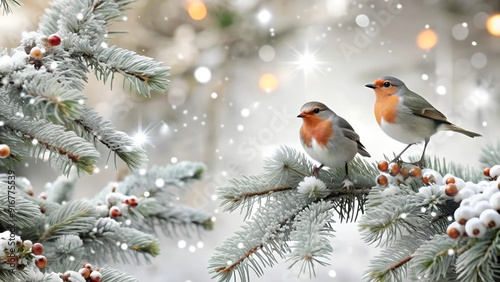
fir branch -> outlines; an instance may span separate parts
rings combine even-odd
[[[56,212],[47,217],[46,222],[42,223],[42,227],[41,231],[43,231],[38,241],[41,242],[48,240],[55,239],[60,236],[70,234],[87,233],[94,225],[96,219],[97,213],[93,205],[91,205],[88,201],[82,200],[75,201],[71,201],[64,205]],[[49,228],[44,228],[45,224]]]
[[[29,146],[33,157],[42,157],[47,150],[49,151],[49,162],[55,169],[59,170],[64,174],[69,174],[72,165],[75,165],[79,172],[82,171],[89,173],[93,172],[95,163],[99,157],[99,153],[95,150],[93,146],[72,132],[65,131],[64,127],[50,123],[44,120],[32,121],[28,121],[23,118],[13,117],[7,117],[3,111],[0,116],[5,122],[4,128],[23,139],[25,146]]]
[[[96,112],[92,108],[84,107],[82,116],[73,123],[66,125],[78,134],[90,141],[95,142],[98,140],[124,161],[131,169],[136,169],[142,166],[148,159],[145,150],[133,141],[128,135],[121,131],[116,130],[110,122],[104,119]],[[115,160],[115,168],[116,166],[116,158]]]
[[[9,229],[10,223],[15,221],[15,226],[20,229],[31,228],[37,224],[41,217],[39,206],[24,198],[24,194],[16,189],[10,189],[17,186],[14,184],[0,183],[0,224],[3,230]]]
[[[498,263],[498,259],[500,242],[500,229],[492,229],[487,231],[483,238],[477,239],[468,239],[474,243],[469,249],[458,256],[456,264],[456,270],[458,273],[458,279],[461,281],[498,281],[500,278],[500,267]]]
[[[11,9],[9,3],[15,6],[20,6],[23,4],[19,1],[15,0],[1,0],[0,3],[2,7],[3,11],[3,15],[7,15],[13,11]],[[5,281],[7,281],[6,279]]]
[[[172,195],[172,192],[165,188],[171,185],[179,187],[183,187],[188,180],[196,179],[200,179],[206,170],[206,166],[202,163],[196,162],[189,162],[185,161],[173,165],[161,166],[154,166],[142,173],[136,173],[128,175],[125,179],[116,185],[116,191],[125,195],[142,195],[146,192],[148,192],[150,196],[155,196],[159,193],[164,193]],[[102,201],[110,190],[104,189],[95,198],[96,201]]]
[[[139,279],[133,277],[127,273],[118,270],[110,267],[102,267],[100,268],[101,270],[100,271],[102,275],[102,281],[111,281],[130,282],[139,282]]]
[[[54,182],[46,184],[45,190],[48,201],[55,202],[60,204],[70,201],[75,191],[75,186],[77,179],[77,175],[74,173],[70,173],[68,177],[60,175]]]
[[[166,91],[169,81],[167,78],[170,68],[164,66],[160,63],[153,61],[151,58],[139,55],[134,52],[114,46],[110,47],[104,47],[100,46],[94,46],[92,54],[86,54],[85,58],[90,66],[94,69],[97,78],[101,80],[105,83],[110,78],[112,83],[114,77],[114,73],[121,73],[139,93],[145,97],[149,98],[151,90],[162,92]]]
[[[294,220],[293,229],[290,235],[291,247],[291,252],[288,260],[293,262],[290,267],[302,261],[300,272],[301,273],[308,269],[310,275],[315,274],[314,267],[314,262],[325,266],[333,250],[328,237],[333,236],[333,229],[331,226],[333,214],[330,210],[334,204],[321,201],[312,204],[300,212]]]
[[[259,277],[262,273],[262,266],[273,266],[276,261],[274,254],[275,253],[282,257],[289,249],[286,242],[290,240],[290,234],[293,222],[298,213],[305,209],[310,202],[303,200],[302,201],[285,194],[278,194],[273,199],[272,204],[261,207],[252,219],[252,221],[247,221],[241,230],[237,231],[235,235],[225,240],[221,246],[216,248],[216,252],[209,261],[209,269],[219,281],[228,281],[234,276],[238,276],[242,282],[248,281],[249,269],[252,269]]]
[[[47,266],[51,271],[63,273],[69,270],[73,270],[77,271],[81,266],[80,262],[82,261],[83,253],[84,253],[83,242],[78,235],[71,234],[59,236],[56,240],[44,242],[44,256],[47,258],[48,264]]]
[[[435,236],[425,243],[421,245],[413,255],[412,267],[413,269],[419,277],[423,277],[427,280],[432,281],[436,281],[447,278],[448,271],[455,263],[456,258],[455,253],[459,246],[458,241],[451,239],[448,235],[437,235]]]
[[[408,269],[408,263],[412,260],[412,256],[415,251],[422,242],[422,240],[416,240],[414,234],[421,231],[416,231],[410,235],[403,236],[391,246],[383,250],[380,255],[371,260],[369,269],[365,273],[365,277],[370,281],[402,281],[402,277],[404,277]],[[425,237],[425,234],[421,234],[416,237]]]
[[[85,259],[101,262],[108,262],[110,261],[128,263],[132,257],[138,264],[140,261],[139,253],[146,261],[150,261],[148,256],[155,256],[159,254],[160,249],[158,240],[151,235],[135,229],[127,228],[121,228],[119,223],[110,218],[100,218],[95,221],[94,228],[89,232],[81,236],[84,243],[85,253]],[[116,245],[118,241],[120,244]]]
[[[494,165],[500,164],[500,139],[499,141],[498,139],[496,144],[488,144],[482,149],[479,161],[483,167],[490,167]]]
[[[83,109],[83,102],[86,97],[82,92],[76,89],[67,87],[60,83],[63,77],[49,73],[34,70],[32,71],[24,72],[20,75],[13,76],[14,80],[24,81],[22,87],[22,91],[19,95],[16,91],[9,91],[11,100],[16,101],[20,108],[22,108],[25,116],[36,119],[40,116],[62,123],[66,119],[72,120],[80,117]]]

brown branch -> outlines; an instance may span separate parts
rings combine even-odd
[[[388,272],[392,271],[402,266],[406,263],[410,261],[413,257],[412,256],[408,256],[408,257],[389,267],[387,271]]]
[[[259,245],[255,246],[248,251],[241,257],[236,261],[231,264],[232,265],[216,268],[215,271],[217,272],[221,272],[224,274],[230,273],[234,268],[235,268],[242,262],[251,255],[256,252],[263,247],[263,243]]]
[[[262,196],[267,194],[275,192],[279,192],[293,189],[293,187],[289,186],[277,186],[279,187],[270,188],[266,190],[253,192],[245,193],[231,198],[231,201],[236,202],[242,200],[246,198],[258,196]]]

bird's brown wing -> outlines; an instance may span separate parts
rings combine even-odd
[[[335,117],[338,119],[338,124],[341,129],[344,136],[352,140],[357,142],[358,153],[366,157],[370,157],[370,155],[366,150],[365,146],[360,142],[360,138],[359,135],[355,132],[353,128],[346,120],[339,116]]]
[[[402,103],[407,107],[411,109],[413,114],[419,116],[437,121],[443,123],[449,124],[449,122],[446,117],[446,116],[436,109],[426,100],[422,97],[415,93],[409,90]]]

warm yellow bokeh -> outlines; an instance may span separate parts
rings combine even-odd
[[[431,29],[425,29],[418,34],[417,39],[417,46],[422,49],[427,50],[433,48],[436,44],[438,40],[438,37],[436,33]]]
[[[277,88],[278,84],[278,79],[274,74],[266,73],[267,74],[263,74],[259,79],[259,87],[264,91],[268,93],[272,92],[273,91]]]
[[[495,36],[500,36],[500,14],[496,14],[489,17],[486,23],[486,27],[489,33],[490,33]]]
[[[198,21],[202,20],[206,17],[207,13],[207,9],[205,4],[201,1],[195,0],[189,2],[187,8],[188,13],[191,18]]]

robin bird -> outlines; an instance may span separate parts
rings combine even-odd
[[[441,130],[449,130],[461,133],[471,137],[476,137],[481,135],[461,128],[450,122],[447,119],[441,112],[436,109],[424,98],[408,89],[402,81],[389,75],[376,80],[373,84],[367,84],[364,86],[374,89],[376,96],[376,100],[374,108],[375,116],[378,123],[383,131],[392,138],[408,145],[401,153],[396,156],[393,162],[399,160],[402,154],[412,145],[424,141],[424,149],[420,160],[414,164],[425,168],[425,162],[424,157],[426,148],[431,136]]]
[[[302,118],[303,122],[300,131],[300,141],[305,150],[312,158],[320,163],[319,167],[315,166],[312,173],[317,177],[320,170],[325,165],[331,168],[345,165],[345,178],[343,182],[344,187],[352,187],[353,183],[349,180],[348,167],[348,162],[352,160],[357,153],[369,158],[371,156],[360,142],[360,138],[349,123],[343,118],[339,116],[325,105],[319,102],[308,102],[302,106],[301,112],[297,117]]]

